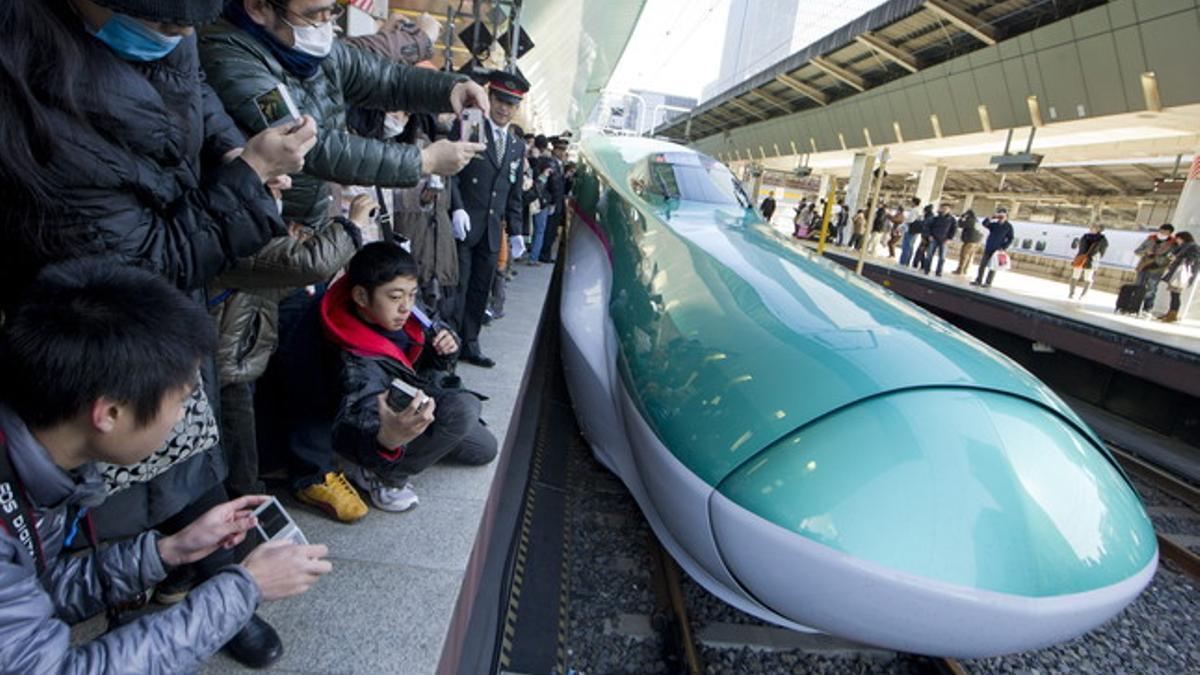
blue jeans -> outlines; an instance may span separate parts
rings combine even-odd
[[[533,261],[538,260],[540,256],[542,246],[544,242],[545,232],[549,215],[544,208],[532,216],[533,222],[533,236],[530,248],[528,254],[528,260]]]
[[[922,269],[928,275],[931,269],[935,253],[939,257],[936,269],[936,275],[941,276],[944,265],[945,257],[945,242],[932,237],[930,243],[927,249],[924,260],[922,262]]]
[[[1152,268],[1138,271],[1135,283],[1141,286],[1145,289],[1142,311],[1150,311],[1153,307],[1156,297],[1159,283],[1165,270],[1161,268]]]
[[[911,262],[913,250],[912,241],[913,243],[914,234],[910,232],[905,232],[902,237],[901,244],[901,251],[899,260],[900,266],[908,266]]]

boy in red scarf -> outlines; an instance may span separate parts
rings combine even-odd
[[[427,374],[451,367],[461,347],[455,334],[431,321],[416,304],[419,296],[418,267],[409,253],[391,243],[376,242],[363,247],[350,262],[347,274],[331,287],[321,302],[321,320],[326,339],[342,350],[341,401],[333,426],[333,449],[356,464],[348,473],[351,480],[368,493],[377,508],[392,512],[407,511],[419,501],[407,479],[443,458],[476,466],[488,463],[497,455],[497,440],[480,420],[481,402],[478,396],[465,390],[440,388]],[[396,378],[419,390],[409,405],[400,410],[393,409],[387,400],[389,387]]]

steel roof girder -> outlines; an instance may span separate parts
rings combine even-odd
[[[921,67],[913,55],[887,42],[881,38],[871,33],[864,33],[854,36],[857,41],[889,59],[911,73],[917,73]]]
[[[954,6],[946,0],[924,0],[924,8],[938,15],[961,30],[990,46],[997,44],[998,39],[995,29],[979,21],[959,8]]]
[[[781,73],[775,76],[776,80],[793,90],[811,99],[824,107],[830,103],[830,97],[822,91],[816,88],[806,84],[791,76],[785,73]]]
[[[867,90],[867,83],[863,78],[833,63],[822,57],[812,57],[808,63],[834,78],[847,84],[860,92]]]

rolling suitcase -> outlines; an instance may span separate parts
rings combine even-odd
[[[1141,309],[1146,293],[1145,286],[1137,284],[1127,284],[1120,287],[1116,305],[1116,313],[1137,314]]]

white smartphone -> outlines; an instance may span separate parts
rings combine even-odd
[[[265,93],[254,98],[255,102],[264,121],[268,127],[283,126],[291,126],[300,121],[301,117],[298,109],[285,84],[280,83]]]
[[[483,124],[483,111],[478,108],[468,108],[462,111],[461,124],[462,132],[460,136],[461,140],[476,143],[484,143]]]
[[[294,521],[281,505],[276,498],[272,497],[269,501],[258,507],[253,513],[257,520],[256,528],[265,542],[284,538],[300,545],[307,545],[308,541]]]

